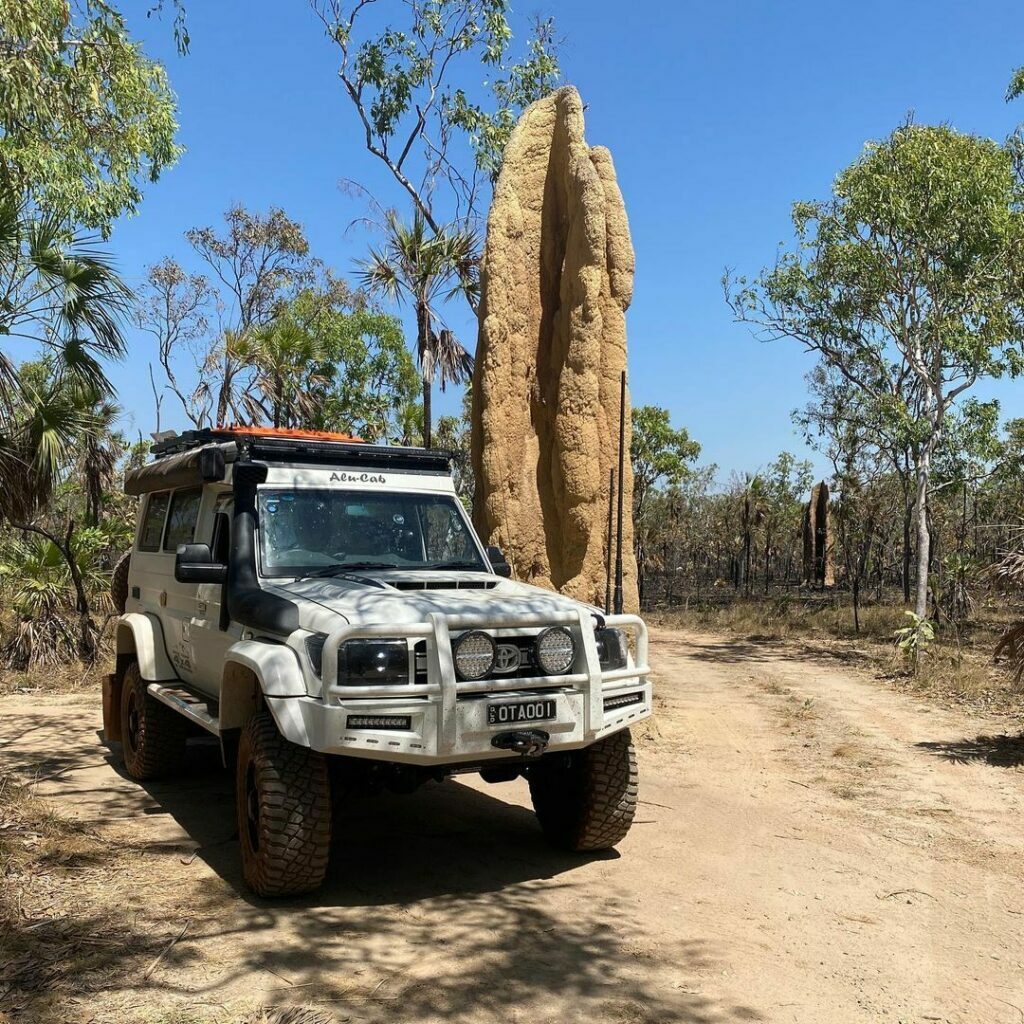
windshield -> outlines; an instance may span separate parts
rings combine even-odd
[[[454,498],[443,495],[400,493],[379,494],[363,492],[263,487],[259,491],[259,534],[262,571],[265,576],[287,577],[378,568],[439,569],[444,568],[489,571]]]

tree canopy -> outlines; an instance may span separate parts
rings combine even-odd
[[[373,16],[374,0],[310,0],[341,56],[339,78],[359,120],[367,150],[383,163],[434,232],[447,220],[463,221],[475,216],[480,187],[497,174],[504,148],[520,110],[550,90],[560,77],[552,19],[536,20],[525,54],[517,61],[512,54],[513,37],[508,0],[403,0],[389,4],[385,22]],[[474,80],[482,71],[485,77],[480,85]]]
[[[904,124],[883,142],[870,144],[862,156],[838,176],[830,200],[794,204],[795,244],[750,287],[743,279],[726,281],[727,297],[737,318],[757,325],[764,339],[794,338],[857,391],[872,408],[872,416],[910,449],[916,484],[915,515],[919,533],[917,614],[923,617],[927,600],[928,546],[925,510],[933,462],[956,400],[982,378],[1019,374],[1024,367],[1024,199],[1010,150],[994,141],[960,133],[950,128]]]
[[[0,0],[0,186],[8,195],[27,196],[49,213],[57,212],[84,226],[106,232],[117,215],[135,210],[141,198],[140,181],[153,180],[178,158],[176,105],[163,67],[145,56],[139,45],[129,37],[123,17],[112,5],[101,0]]]
[[[642,516],[647,498],[652,488],[659,482],[669,485],[678,484],[690,471],[690,466],[700,455],[701,445],[690,437],[686,428],[672,428],[669,410],[654,406],[642,406],[632,411],[632,430],[631,457],[634,476],[634,505],[637,518]]]

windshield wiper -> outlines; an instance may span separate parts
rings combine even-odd
[[[461,561],[454,561],[430,563],[421,567],[428,570],[472,570],[482,572],[486,571],[480,562],[474,561],[463,560]]]
[[[363,561],[365,562],[337,563],[312,570],[295,578],[298,580],[310,578],[340,576],[352,572],[353,574],[374,569],[386,570],[400,568],[396,563]]]

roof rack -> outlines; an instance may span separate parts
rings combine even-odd
[[[235,443],[243,456],[268,462],[328,465],[357,464],[380,468],[449,472],[453,453],[445,450],[370,444],[350,435],[330,432],[284,428],[229,426],[189,430],[163,438],[151,446],[151,452],[157,460],[212,444]]]
[[[159,439],[151,446],[151,453],[158,458],[193,449],[210,443],[278,438],[299,441],[331,441],[349,444],[364,443],[362,439],[356,436],[342,433],[288,428],[231,425],[184,431],[180,433],[168,432],[164,435],[158,435]]]

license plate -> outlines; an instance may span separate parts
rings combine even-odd
[[[489,725],[522,724],[554,719],[556,715],[556,701],[552,699],[541,699],[529,701],[517,702],[493,703],[489,704],[487,710],[487,720]]]

